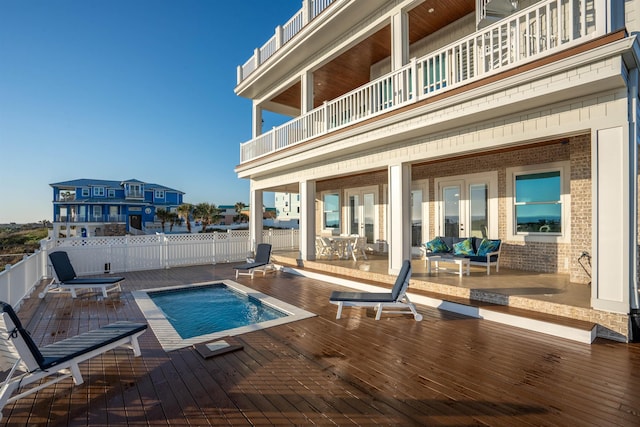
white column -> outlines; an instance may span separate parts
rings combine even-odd
[[[301,75],[301,115],[302,115],[313,109],[313,92],[314,86],[313,74],[311,71],[307,71]]]
[[[392,52],[391,57],[392,61],[391,66],[391,70],[397,70],[406,64],[409,59],[408,25],[408,14],[404,11],[400,11],[400,12],[392,16],[391,29],[391,48]]]
[[[315,181],[303,181],[299,183],[300,192],[300,219],[299,223],[300,241],[299,247],[301,260],[315,260],[315,238],[316,234],[315,205],[316,185]]]
[[[262,134],[262,119],[263,121],[262,113],[262,109],[254,99],[252,106],[252,138],[256,138]]]
[[[407,164],[390,165],[388,171],[389,204],[388,208],[389,234],[388,238],[389,244],[389,274],[396,274],[400,271],[402,264],[405,259],[411,259],[411,242],[410,237],[411,211],[410,207],[411,185],[411,166]]]
[[[263,229],[263,191],[251,189],[250,194],[250,219],[249,223],[250,231],[250,238],[251,250],[255,250],[256,244],[262,243]]]
[[[621,313],[629,313],[630,305],[630,291],[633,287],[635,242],[635,219],[631,197],[635,197],[635,176],[631,176],[630,162],[637,160],[630,158],[630,145],[635,143],[629,139],[628,125],[593,130],[592,137],[593,234],[592,293],[592,308]]]

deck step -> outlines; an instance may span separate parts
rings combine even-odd
[[[588,344],[592,343],[596,337],[597,327],[595,323],[508,306],[421,290],[407,292],[412,302],[472,317],[491,321]],[[283,271],[334,284],[368,292],[387,292],[392,285],[348,277],[290,265],[281,265]]]

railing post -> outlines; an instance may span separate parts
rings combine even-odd
[[[260,66],[261,62],[260,54],[260,50],[259,48],[255,48],[254,51],[254,64],[255,68],[253,69],[257,69]]]
[[[329,129],[329,115],[328,102],[325,100],[323,103],[324,124],[324,132],[327,133],[328,133]]]
[[[276,45],[275,50],[279,49],[282,45],[283,35],[283,27],[279,24],[275,29],[275,37]]]
[[[413,57],[410,62],[411,84],[411,89],[409,95],[410,99],[412,97],[414,103],[418,101],[419,94],[418,85],[418,79],[417,58]]]
[[[302,26],[305,26],[312,18],[311,14],[312,12],[312,6],[311,4],[313,0],[303,0],[302,3]]]
[[[277,133],[275,125],[272,129],[272,152],[275,152],[277,149],[277,137],[276,133]]]

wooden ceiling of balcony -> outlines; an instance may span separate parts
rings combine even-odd
[[[314,88],[314,107],[320,106],[324,101],[334,99],[354,89],[367,83],[370,79],[370,66],[391,56],[391,30],[389,24],[361,42],[313,72]],[[475,10],[475,0],[449,0],[445,3],[440,0],[427,0],[409,11],[409,43],[411,44],[433,33],[447,25],[461,18]],[[301,85],[299,81],[272,99],[272,102],[294,108],[300,109],[301,95]]]

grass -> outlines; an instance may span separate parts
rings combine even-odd
[[[31,224],[9,227],[0,227],[0,271],[3,271],[7,264],[14,264],[22,260],[24,254],[31,254],[40,248],[40,241],[48,237],[48,229],[41,225]]]

